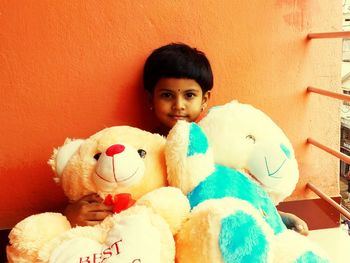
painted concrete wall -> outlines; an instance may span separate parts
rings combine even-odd
[[[29,214],[57,209],[65,203],[64,195],[51,179],[52,174],[46,162],[54,147],[61,145],[66,137],[85,137],[105,127],[115,125],[133,125],[146,129],[151,128],[152,118],[145,104],[141,86],[141,76],[143,63],[147,55],[156,47],[171,42],[184,42],[203,50],[211,60],[215,77],[212,105],[224,103],[233,98],[252,104],[268,113],[285,131],[290,138],[295,148],[301,171],[301,179],[291,200],[316,197],[305,189],[305,184],[310,180],[331,196],[338,195],[338,177],[339,161],[314,147],[306,145],[306,138],[310,136],[336,149],[339,145],[339,102],[313,94],[305,94],[306,87],[310,85],[340,92],[341,39],[306,41],[307,32],[341,31],[341,1],[326,0],[275,0],[255,1],[221,0],[178,1],[118,0],[93,1],[77,0],[32,0],[24,1],[0,1],[0,132],[1,136],[0,159],[0,228],[10,227],[16,222]]]

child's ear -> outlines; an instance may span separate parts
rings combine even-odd
[[[203,96],[202,101],[202,109],[205,109],[206,108],[208,103],[210,99],[211,93],[211,91],[206,91]]]

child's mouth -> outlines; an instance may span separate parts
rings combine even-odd
[[[187,116],[177,115],[170,115],[170,117],[176,120],[186,120],[187,118]]]

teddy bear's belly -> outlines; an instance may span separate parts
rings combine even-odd
[[[161,245],[161,239],[159,230],[154,227],[147,216],[143,214],[137,215],[128,215],[121,219],[109,232],[103,245],[95,240],[83,237],[78,237],[64,242],[53,251],[50,259],[50,263],[91,262],[121,262],[130,263],[135,262],[156,263],[160,263]]]
[[[265,220],[272,228],[276,234],[281,232],[286,228],[279,215],[275,206],[267,194],[260,186],[253,182],[243,174],[235,170],[220,165],[216,165],[216,170],[202,182],[191,192],[188,195],[190,202],[192,208],[208,199],[218,199],[226,197],[231,197],[241,199],[249,202],[259,211]]]

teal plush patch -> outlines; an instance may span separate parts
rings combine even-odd
[[[301,256],[296,259],[295,263],[328,263],[329,261],[325,259],[320,257],[311,251],[308,251]]]
[[[221,252],[225,262],[235,262],[246,263],[257,262],[262,263],[267,262],[267,257],[270,247],[267,239],[261,228],[252,216],[242,211],[239,211],[234,214],[227,217],[222,220],[222,225],[219,237],[219,244]]]
[[[207,152],[208,146],[208,141],[206,136],[198,125],[194,123],[190,123],[189,138],[189,144],[187,154],[187,156],[192,156],[196,154],[203,154]]]
[[[288,159],[291,159],[291,153],[287,146],[283,145],[285,144],[280,144],[280,147],[281,149],[285,154]]]
[[[247,201],[253,205],[262,214],[265,221],[269,224],[276,234],[281,232],[286,229],[273,203],[267,193],[259,186],[248,178],[243,174],[236,170],[231,169],[221,165],[216,165],[215,171],[197,186],[193,191],[188,194],[189,201],[192,208],[204,201],[210,199],[219,199],[225,197],[232,197]]]

